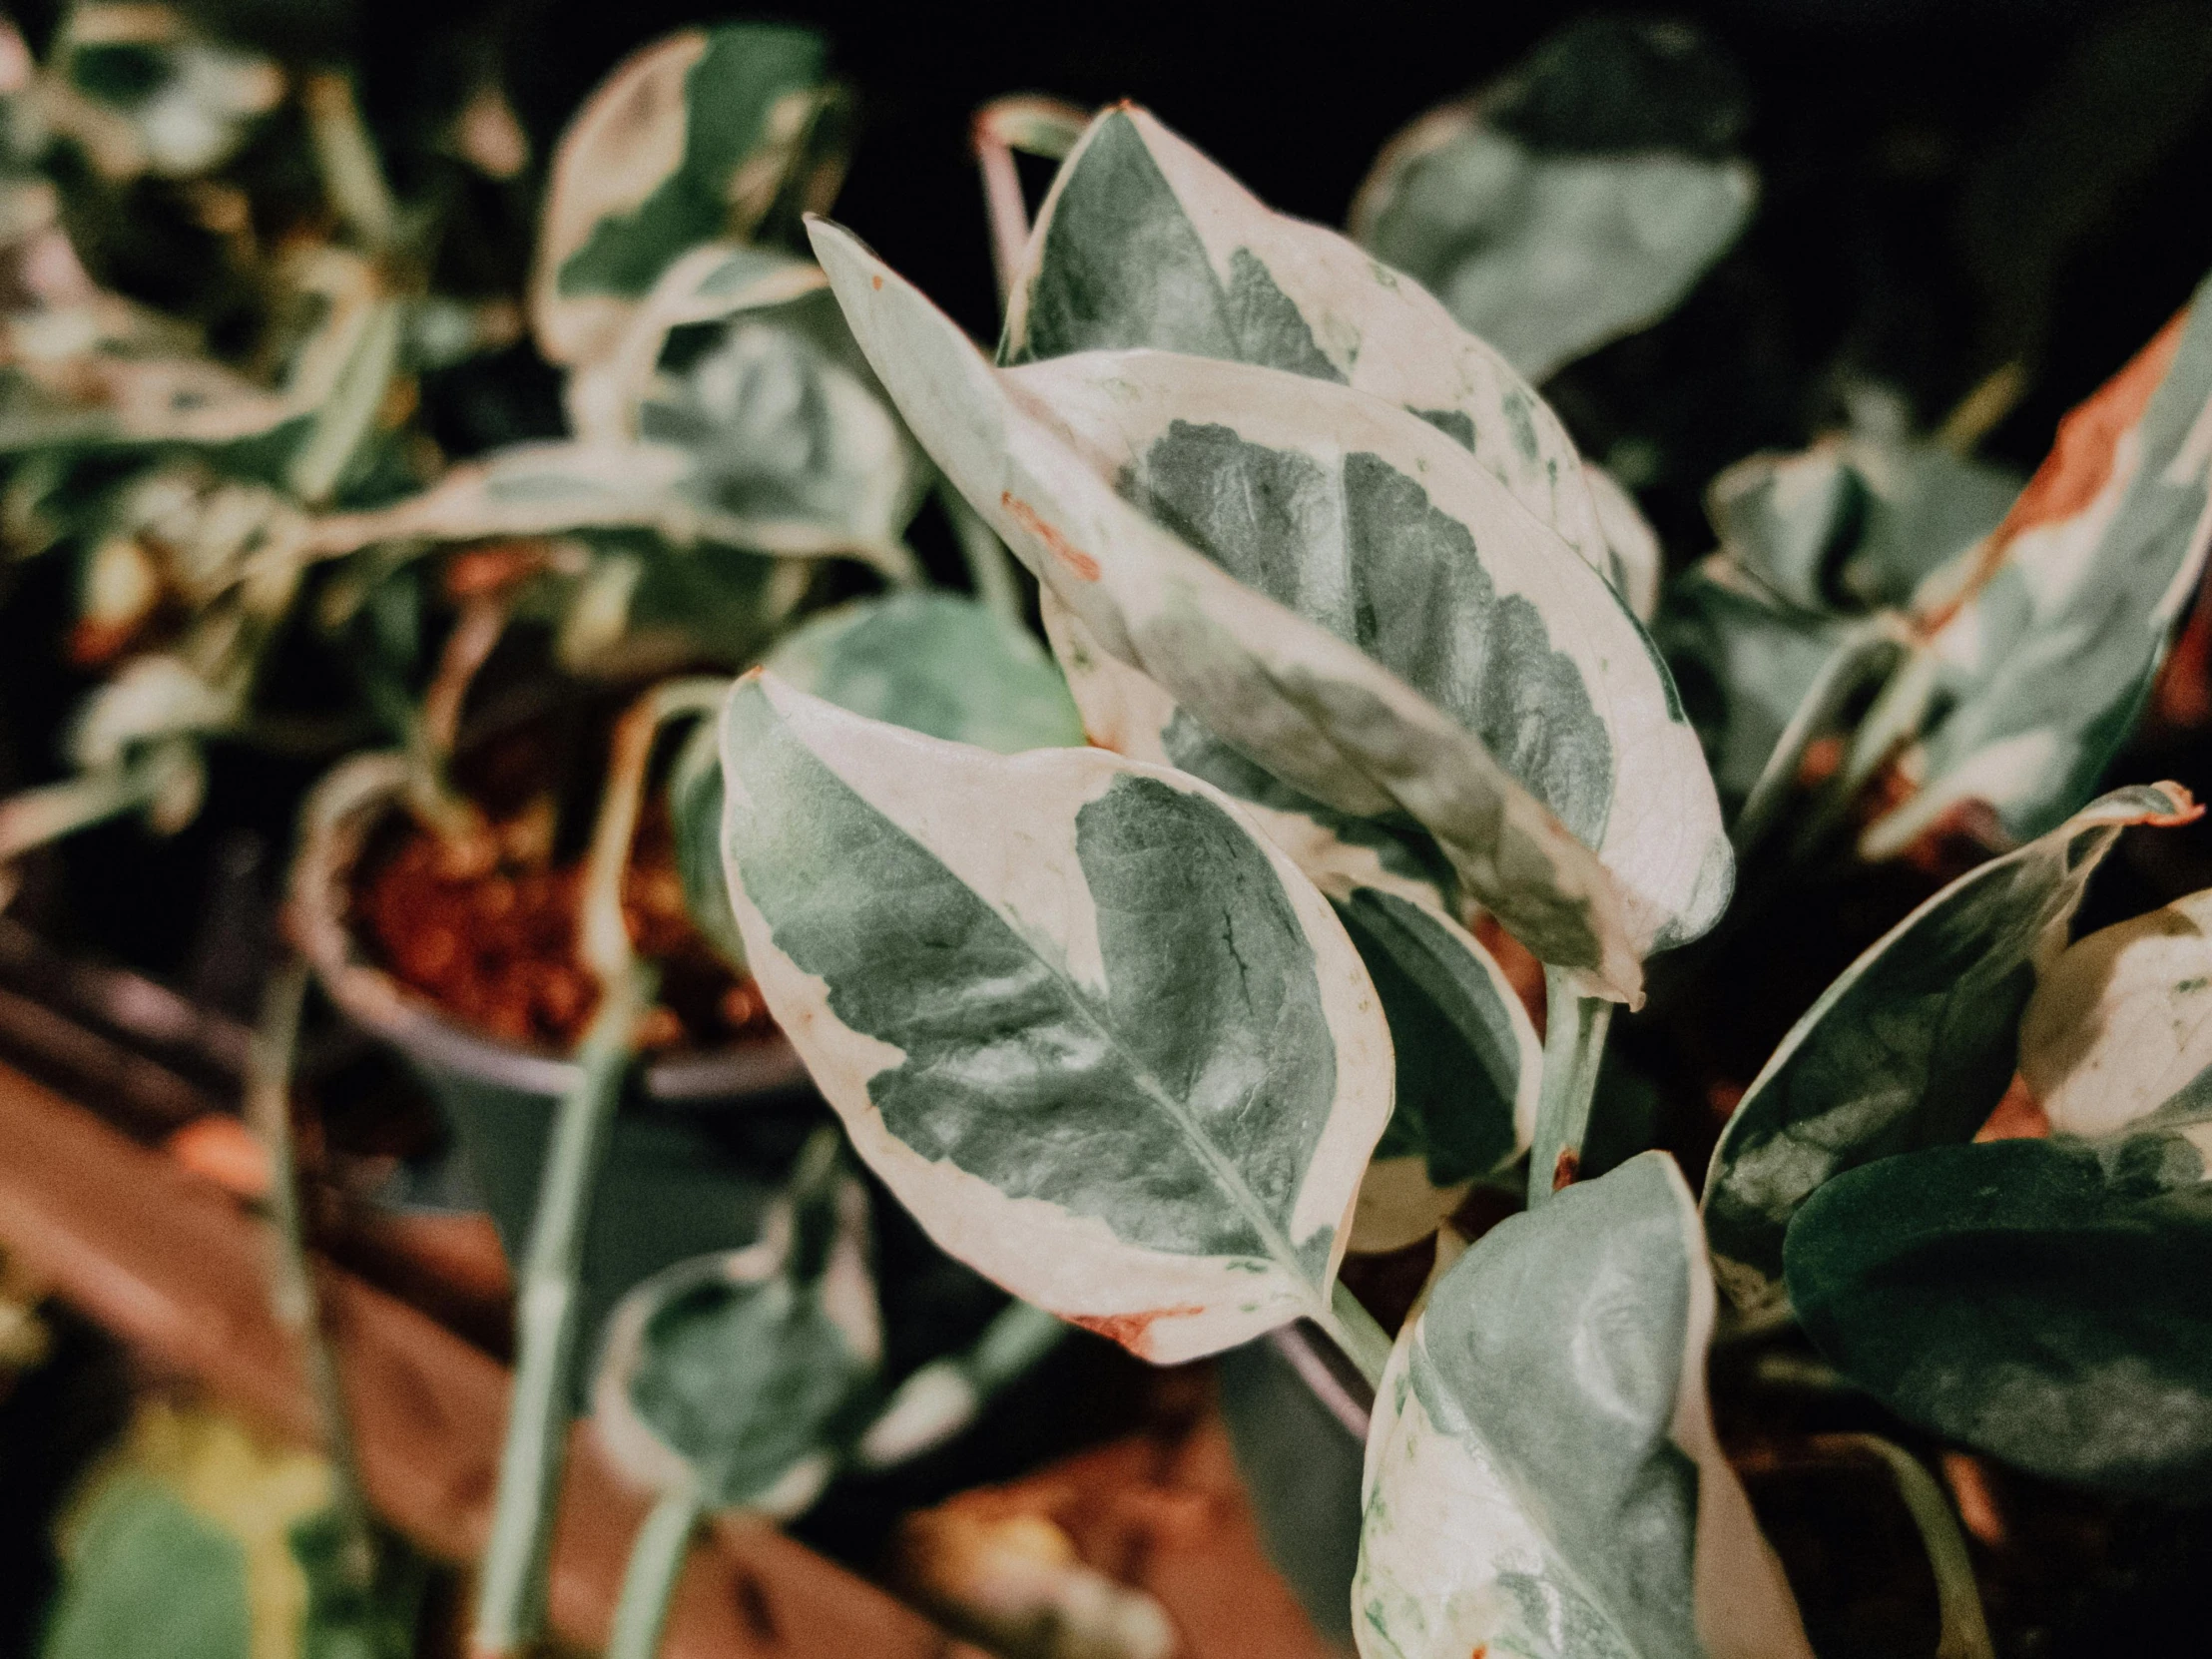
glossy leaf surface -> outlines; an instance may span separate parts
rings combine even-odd
[[[1809,1335],[1844,1373],[1913,1422],[2050,1478],[2183,1501],[2201,1499],[2212,1474],[2212,1186],[2205,1183],[2203,1143],[2212,1139],[2200,1110],[2190,1133],[2117,1134],[2098,1140],[2017,1140],[1934,1149],[1856,1169],[1818,1191],[1790,1227],[1787,1249],[1789,1295]]]
[[[1596,568],[1607,570],[1606,540],[1571,441],[1550,409],[1491,346],[1458,326],[1430,294],[1381,266],[1342,235],[1271,211],[1218,166],[1142,109],[1125,103],[1100,113],[1061,169],[1039,215],[1009,308],[999,360],[1012,365],[1089,350],[1146,347],[1265,366],[1353,386],[1416,413],[1459,442],[1524,505]]]
[[[771,1007],[867,1161],[941,1246],[1022,1297],[1163,1362],[1210,1353],[1326,1307],[1359,1180],[1390,1108],[1390,1042],[1372,983],[1323,897],[1217,794],[1197,781],[1084,748],[1002,757],[865,721],[756,674],[739,681],[723,718],[725,862],[750,961]]]
[[[1791,1592],[1714,1437],[1703,1373],[1716,1305],[1694,1206],[1671,1159],[1649,1152],[1491,1230],[1433,1284],[1420,1316],[1401,1336],[1380,1390],[1363,1484],[1366,1515],[1353,1609],[1363,1659],[1463,1659],[1469,1652],[1524,1655],[1531,1659],[1780,1659],[1810,1656]]]
[[[1293,789],[1351,818],[1412,820],[1445,850],[1463,887],[1543,958],[1581,971],[1604,994],[1633,998],[1640,980],[1639,951],[1667,933],[1676,915],[1709,916],[1725,898],[1729,868],[1725,846],[1700,831],[1717,824],[1717,808],[1690,822],[1661,827],[1636,852],[1663,865],[1689,899],[1676,910],[1621,885],[1477,739],[1360,649],[1249,587],[1123,502],[1025,392],[1062,363],[995,374],[944,316],[845,234],[817,223],[816,244],[859,341],[914,432],[969,499],[1046,586],[1077,632],[1061,652],[1094,742],[1104,735],[1085,681],[1104,657],[1140,673],[1109,681],[1130,719],[1115,737],[1136,746],[1161,729],[1164,692],[1220,740]],[[1596,592],[1634,642],[1635,626],[1601,584]],[[1359,402],[1395,423],[1397,415],[1370,399]],[[1320,383],[1267,376],[1286,388]]]
[[[1145,351],[1077,354],[1005,373],[1011,396],[1058,428],[1098,474],[1152,519],[1242,582],[1362,649],[1468,731],[1614,872],[1665,938],[1701,933],[1717,908],[1709,865],[1726,861],[1715,800],[1669,676],[1632,617],[1599,575],[1578,563],[1481,468],[1427,423],[1332,383],[1170,353]],[[1234,791],[1234,772],[1210,778]]]
[[[1969,1140],[2001,1098],[2015,1069],[2020,1024],[2040,963],[2054,955],[2093,870],[2129,825],[2187,818],[2192,803],[2176,785],[2115,791],[2038,840],[1972,870],[1936,894],[1862,955],[1792,1028],[1743,1097],[1717,1145],[1705,1185],[1704,1216],[1722,1285],[1748,1313],[1780,1300],[1784,1236],[1793,1215],[1822,1184],[1853,1168],[1902,1153]]]

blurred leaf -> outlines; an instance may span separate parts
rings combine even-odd
[[[1008,754],[1047,747],[1082,747],[1083,729],[1057,667],[1035,640],[969,599],[938,592],[914,591],[854,601],[813,619],[778,645],[764,666],[792,685],[851,712],[936,737]]]
[[[542,351],[555,363],[574,364],[599,356],[614,344],[633,306],[679,257],[701,243],[751,235],[797,172],[810,166],[809,137],[825,101],[826,44],[811,30],[778,25],[734,24],[673,34],[619,65],[572,121],[554,157],[531,291],[532,322]]]
[[[634,1479],[663,1494],[695,1489],[709,1510],[750,1510],[782,1519],[808,1508],[833,1471],[840,1443],[880,1360],[881,1336],[868,1260],[866,1191],[833,1162],[838,1140],[833,1129],[805,1153],[792,1187],[767,1223],[761,1243],[743,1251],[695,1259],[660,1273],[630,1292],[612,1314],[594,1392],[595,1427],[614,1460]]]
[[[1742,122],[1742,91],[1731,66],[1690,26],[1599,16],[1579,21],[1550,38],[1514,76],[1468,100],[1429,111],[1386,145],[1354,203],[1353,233],[1376,257],[1421,280],[1467,328],[1496,346],[1523,373],[1538,383],[1569,361],[1664,316],[1741,234],[1757,196],[1757,174],[1726,150]]]

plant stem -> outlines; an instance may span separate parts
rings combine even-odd
[[[632,959],[632,946],[622,908],[622,885],[641,809],[647,771],[658,730],[667,720],[713,713],[729,692],[729,680],[702,677],[667,682],[654,688],[627,710],[615,729],[599,814],[588,854],[579,908],[579,957],[605,981],[621,976]]]
[[[1088,113],[1074,106],[1041,97],[1016,95],[995,100],[979,110],[972,126],[972,145],[982,177],[1002,311],[1011,301],[1013,284],[1024,259],[1029,233],[1028,215],[1014,158],[1016,151],[1057,161],[1065,158],[1088,125]]]
[[[689,1482],[681,1489],[662,1496],[648,1515],[633,1543],[615,1613],[606,1659],[655,1659],[660,1647],[668,1610],[702,1511],[697,1485]]]
[[[322,1332],[296,1185],[296,1162],[290,1115],[290,1078],[307,981],[307,969],[301,958],[287,954],[271,975],[250,1049],[244,1104],[248,1123],[268,1157],[271,1235],[271,1302],[276,1322],[298,1349],[308,1374],[324,1451],[333,1472],[332,1506],[341,1530],[338,1566],[349,1587],[366,1597],[374,1586],[376,1557],[372,1519],[361,1488],[355,1442],[335,1357]]]
[[[1569,987],[1565,974],[1546,968],[1547,1013],[1540,1098],[1530,1157],[1528,1207],[1534,1209],[1575,1178],[1586,1136],[1599,1067],[1614,1005],[1609,1000],[1577,996]]]
[[[908,1376],[855,1439],[852,1462],[863,1469],[889,1468],[941,1445],[967,1428],[994,1394],[1027,1372],[1066,1337],[1072,1328],[1054,1315],[1016,1299],[1000,1312],[966,1353],[929,1362]]]
[[[0,803],[0,865],[10,861],[26,851],[122,814],[145,807],[155,799],[169,775],[169,763],[159,745],[137,761],[123,767],[101,770],[24,791]]]
[[[1938,1484],[1919,1460],[1886,1438],[1867,1432],[1815,1436],[1815,1447],[1862,1450],[1885,1462],[1917,1527],[1935,1577],[1938,1601],[1939,1629],[1935,1659],[1994,1659],[1994,1652],[1965,1540]]]
[[[657,985],[658,971],[651,963],[635,963],[603,986],[601,1003],[577,1051],[579,1077],[558,1108],[533,1222],[518,1305],[518,1359],[511,1396],[493,1524],[479,1579],[473,1646],[478,1655],[513,1655],[542,1629],[552,1515],[565,1462],[570,1369],[577,1341],[578,1277],[591,1200],[612,1119],[631,1060],[635,1028]]]
[[[1382,1377],[1393,1348],[1392,1341],[1346,1286],[1339,1281],[1332,1286],[1329,1316],[1318,1323],[1360,1372],[1372,1390],[1380,1392]]]
[[[395,239],[399,216],[375,148],[360,117],[351,81],[342,72],[322,71],[308,76],[302,87],[302,104],[306,115],[310,148],[331,207],[341,222],[371,252],[389,250]]]

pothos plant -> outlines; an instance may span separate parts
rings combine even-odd
[[[1734,865],[1720,801],[1672,677],[1634,613],[1574,446],[1522,376],[1417,286],[1328,231],[1276,216],[1139,108],[1093,119],[1063,164],[1015,270],[995,361],[849,233],[816,220],[810,235],[855,339],[923,448],[1032,574],[1090,746],[998,754],[862,717],[757,670],[722,707],[720,785],[686,804],[688,839],[719,833],[732,919],[766,995],[863,1159],[942,1246],[1027,1300],[1161,1363],[1213,1354],[1301,1317],[1326,1330],[1376,1389],[1353,1627],[1365,1655],[1809,1653],[1799,1610],[1717,1437],[1704,1380],[1720,1281],[1746,1324],[1795,1316],[1844,1375],[1931,1431],[2070,1480],[2170,1494],[2201,1480],[2212,1389],[2197,1262],[2206,1221],[2193,1002],[2208,981],[2198,899],[2065,948],[2086,881],[2125,827],[2188,823],[2198,811],[2178,786],[2135,787],[2083,804],[2205,559],[2212,364],[2201,301],[2065,428],[2052,459],[1966,561],[1937,623],[1899,642],[1918,679],[1952,672],[1965,693],[1885,726],[1884,761],[1917,737],[1923,789],[1984,800],[2019,844],[1947,885],[1860,957],[1789,1034],[1735,1111],[1699,1198],[1660,1151],[1587,1176],[1580,1165],[1611,1010],[1641,1000],[1647,958],[1709,929],[1728,902]],[[1467,1179],[1525,1159],[1527,1206],[1437,1272],[1393,1342],[1337,1279],[1347,1248],[1432,1232]],[[1885,1445],[1939,1580],[1944,1652],[1989,1650],[1956,1522],[1915,1459]],[[2056,1134],[2029,1146],[1972,1144],[2018,1070]],[[1506,938],[1545,966],[1541,1046],[1497,959]],[[2017,691],[2061,662],[2081,671],[2065,707]]]

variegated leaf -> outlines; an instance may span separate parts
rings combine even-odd
[[[1742,232],[1757,197],[1757,175],[1750,166],[1719,151],[1734,117],[1711,49],[1682,25],[1603,16],[1584,20],[1555,35],[1508,81],[1472,99],[1430,110],[1385,146],[1354,204],[1353,233],[1375,256],[1425,283],[1464,326],[1488,340],[1529,379],[1540,382],[1566,363],[1666,315]]]
[[[1790,1298],[1807,1332],[1839,1369],[1911,1422],[2053,1479],[2181,1502],[2200,1501],[2212,1477],[2212,1183],[2204,1178],[2212,1126],[2199,1106],[2192,1123],[2090,1139],[2016,1140],[1936,1148],[1851,1171],[1814,1194],[1789,1229],[1786,1257]]]
[[[1606,559],[1600,570],[1640,622],[1649,626],[1657,615],[1664,569],[1664,552],[1657,534],[1628,490],[1604,468],[1586,460],[1582,463],[1583,474],[1605,543]]]
[[[1650,1151],[1491,1230],[1436,1281],[1418,1318],[1401,1334],[1379,1392],[1363,1482],[1365,1517],[1353,1607],[1362,1659],[1464,1659],[1468,1652],[1559,1659],[1811,1659],[1793,1596],[1714,1434],[1704,1376],[1716,1304],[1694,1205],[1671,1158]]]
[[[2021,1023],[2019,1058],[2021,1079],[2057,1134],[2095,1138],[2138,1128],[2212,1119],[2212,891],[2204,891],[2090,935],[2067,948],[2041,977]]]
[[[1793,605],[1820,615],[1909,606],[1921,583],[1938,568],[1972,549],[2000,523],[2019,488],[2019,478],[2006,468],[1960,458],[1939,444],[1869,432],[1834,435],[1797,454],[1759,454],[1743,460],[1716,477],[1708,492],[1709,510],[1724,555]]]
[[[0,318],[0,453],[57,445],[226,444],[270,434],[293,422],[306,424],[353,386],[378,395],[396,366],[401,316],[399,304],[383,292],[369,261],[334,246],[304,250],[278,268],[283,294],[319,319],[288,352],[279,386],[267,386],[203,354],[190,329],[119,296],[93,287],[64,240],[46,244],[49,291],[32,293],[40,303]]]
[[[782,307],[828,287],[818,266],[788,254],[724,241],[705,243],[676,259],[626,318],[618,339],[602,354],[572,367],[564,394],[573,434],[589,442],[619,442],[638,436],[638,411],[650,389],[673,330],[725,320],[741,313]]]
[[[1703,757],[1657,652],[1602,576],[1579,562],[1482,467],[1430,425],[1360,391],[1263,367],[1146,350],[1076,353],[1000,373],[1014,404],[1050,425],[1124,498],[1243,583],[1361,648],[1466,730],[1608,866],[1630,899],[1632,924],[1662,943],[1703,933],[1727,896],[1727,852]],[[1235,793],[1233,772],[1208,777]]]
[[[1785,1252],[1791,1296],[1810,1332],[1842,1369],[1915,1422],[2054,1478],[2183,1499],[2200,1492],[2212,1469],[2212,1190],[2203,1177],[2212,1146],[2211,893],[2202,893],[2077,941],[2043,974],[2020,1027],[2021,1077],[2049,1120],[2055,1138],[1941,1149],[1868,1168],[1816,1194],[1792,1225]]]
[[[569,126],[554,156],[530,292],[531,323],[546,358],[561,364],[583,363],[613,349],[634,307],[677,259],[701,243],[750,235],[799,172],[809,167],[810,134],[823,107],[826,52],[822,38],[807,29],[768,24],[732,24],[672,34],[623,62],[597,89]]]
[[[210,38],[192,26],[183,10],[162,4],[80,3],[67,8],[48,50],[48,66],[35,87],[38,113],[52,133],[74,140],[99,173],[112,180],[130,180],[149,173],[161,179],[189,179],[213,170],[238,151],[254,123],[274,110],[285,94],[285,74],[275,60]]]
[[[1491,346],[1458,326],[1431,295],[1387,271],[1338,233],[1273,212],[1205,156],[1140,108],[1125,104],[1101,112],[1063,165],[1039,215],[1010,302],[999,360],[1013,365],[1087,350],[1147,347],[1262,365],[1350,385],[1415,412],[1457,440],[1524,505],[1594,567],[1609,573],[1606,536],[1574,446],[1551,409]]]
[[[2050,454],[1993,535],[1947,575],[1929,582],[1916,609],[1937,668],[1936,693],[1948,709],[1899,767],[1918,792],[1868,828],[1860,845],[1870,857],[1898,851],[1961,803],[1984,802],[2009,833],[2023,838],[2044,831],[2086,796],[2129,731],[2212,546],[2212,279],[2185,309],[2095,396],[2068,415]]]
[[[1722,1285],[1746,1312],[1762,1312],[1780,1300],[1784,1236],[1792,1217],[1823,1183],[1880,1158],[1969,1140],[2001,1098],[2015,1069],[2020,1022],[2040,966],[2055,956],[2090,876],[2128,825],[2185,822],[2195,814],[2187,792],[2168,784],[2115,791],[2041,837],[1962,876],[1923,904],[1862,955],[1792,1028],[1739,1103],[1714,1152],[1704,1197],[1706,1225]]]
[[[422,494],[373,511],[328,515],[317,522],[308,536],[311,552],[328,558],[387,540],[458,541],[500,536],[544,535],[579,530],[650,529],[677,544],[705,541],[783,557],[846,556],[863,559],[896,581],[911,581],[917,572],[910,552],[896,539],[811,516],[803,483],[786,488],[764,479],[757,494],[739,494],[737,512],[724,507],[714,480],[699,455],[667,443],[594,444],[548,441],[515,445],[453,469]]]
[[[866,1160],[941,1246],[1022,1297],[1165,1363],[1219,1351],[1299,1316],[1325,1315],[1359,1180],[1390,1108],[1390,1042],[1373,986],[1326,900],[1212,789],[1195,780],[1091,749],[1044,750],[1007,758],[862,720],[756,673],[740,680],[723,715],[725,866],[750,962],[769,1003]]]
[[[868,1196],[851,1176],[832,1174],[819,1189],[794,1191],[773,1211],[760,1242],[748,1249],[696,1258],[656,1274],[626,1294],[611,1316],[593,1388],[594,1428],[613,1461],[632,1481],[662,1493],[696,1490],[707,1509],[789,1517],[809,1507],[830,1479],[881,1358],[882,1336],[868,1254]]]
[[[1495,1172],[1525,1152],[1531,1137],[1541,1076],[1542,1042],[1504,971],[1475,938],[1439,910],[1384,889],[1357,885],[1334,903],[1364,961],[1387,1018],[1396,1062],[1392,1115],[1362,1183],[1351,1248],[1363,1251],[1396,1250],[1430,1234],[1455,1209],[1476,1178]]]
[[[1033,637],[971,600],[943,592],[918,590],[856,600],[814,618],[779,644],[764,665],[789,685],[857,714],[934,737],[1007,754],[1048,747],[1081,747],[1086,740],[1059,670]]]
[[[940,738],[1008,754],[1046,747],[1081,747],[1082,727],[1057,668],[1033,638],[971,600],[927,589],[857,599],[812,619],[782,641],[764,665],[788,684],[854,713]],[[718,743],[711,727],[702,727],[686,745],[668,785],[679,867],[686,885],[687,905],[698,924],[724,956],[743,968],[745,950],[731,909],[720,849],[723,791]]]
[[[1642,895],[1623,894],[1612,874],[1471,734],[1359,649],[1246,585],[1124,502],[1025,394],[1024,377],[1050,373],[1052,364],[995,373],[945,316],[845,233],[816,222],[815,244],[861,346],[924,447],[1082,629],[1069,665],[1072,689],[1084,697],[1087,653],[1112,658],[1142,674],[1233,750],[1339,815],[1411,820],[1443,847],[1463,888],[1542,958],[1571,970],[1598,994],[1636,998],[1641,958],[1672,918]],[[1702,867],[1683,914],[1710,915],[1725,897],[1729,867],[1724,846]],[[1669,840],[1637,852],[1676,872],[1713,814],[1660,830]],[[1155,714],[1164,699],[1126,685],[1122,688]],[[1603,602],[1633,634],[1633,624],[1608,593]],[[1272,384],[1312,388],[1322,383],[1270,376]],[[1396,422],[1395,413],[1372,398],[1361,404]]]

